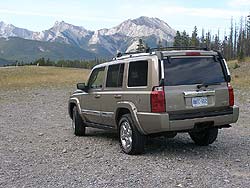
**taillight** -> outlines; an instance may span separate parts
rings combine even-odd
[[[166,111],[165,104],[165,96],[164,87],[160,86],[155,86],[157,87],[153,87],[153,89],[151,93],[151,112],[157,113],[164,112]]]
[[[234,93],[233,88],[230,83],[228,83],[228,87],[229,99],[229,104],[230,106],[234,106]]]

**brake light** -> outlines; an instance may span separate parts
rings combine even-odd
[[[228,83],[228,87],[229,99],[229,104],[230,106],[234,106],[234,93],[233,88],[230,83]]]
[[[201,55],[200,52],[186,52],[186,56],[200,56]]]
[[[166,111],[165,104],[165,96],[164,87],[160,86],[161,87],[158,86],[154,87],[153,88],[151,94],[151,112],[157,113],[164,112]]]

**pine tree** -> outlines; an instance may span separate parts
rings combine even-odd
[[[229,59],[232,59],[233,57],[233,18],[231,18],[231,22],[230,31],[229,39],[228,43],[229,47]]]
[[[245,19],[247,19],[246,24],[246,45],[247,43],[246,48],[246,55],[249,56],[250,56],[250,15]]]
[[[192,31],[191,42],[191,46],[198,47],[199,47],[198,31],[198,30],[196,26],[195,25],[193,32]]]
[[[181,42],[182,38],[181,40],[181,35],[179,31],[177,31],[176,34],[175,38],[174,36],[174,41],[173,46],[176,47],[180,47],[181,46]]]
[[[235,23],[234,37],[234,41],[233,54],[233,59],[235,59],[237,55],[237,44],[236,46],[237,42],[237,31],[238,33],[237,28],[237,24]]]
[[[200,42],[200,47],[205,47],[205,35],[204,28],[202,28],[202,35],[200,39],[201,43]]]
[[[190,45],[190,38],[188,34],[187,34],[185,30],[182,32],[181,39],[181,46],[184,47],[189,47]]]
[[[211,34],[209,30],[206,34],[205,42],[206,46],[206,47],[210,49],[211,47]]]
[[[220,45],[219,36],[217,33],[214,38],[214,42],[213,49],[215,50],[219,50],[220,49]]]

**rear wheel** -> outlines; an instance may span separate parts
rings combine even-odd
[[[81,117],[80,118],[80,114],[79,114],[76,106],[74,106],[73,111],[72,121],[72,125],[73,131],[76,136],[84,136],[86,131],[86,129]]]
[[[122,116],[119,122],[119,131],[120,145],[122,149],[123,152],[130,155],[140,154],[143,153],[144,149],[145,141],[145,136],[143,135],[139,132],[134,124],[130,114],[126,114]]]
[[[218,135],[218,128],[208,128],[210,129],[205,129],[201,131],[195,132],[189,132],[189,134],[191,138],[195,143],[196,144],[202,146],[206,146],[213,143],[216,139]]]

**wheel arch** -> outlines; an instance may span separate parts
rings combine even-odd
[[[72,119],[73,115],[73,110],[74,106],[76,106],[79,114],[82,114],[80,113],[81,111],[80,104],[78,99],[76,98],[70,98],[68,105],[68,113],[71,119]]]
[[[131,115],[132,119],[135,124],[135,125],[141,134],[145,135],[147,134],[143,129],[141,126],[137,116],[137,109],[135,105],[131,102],[121,101],[123,102],[118,102],[117,109],[116,107],[115,114],[115,121],[118,129],[118,127],[119,121],[122,116],[122,115],[130,113],[129,114]]]

